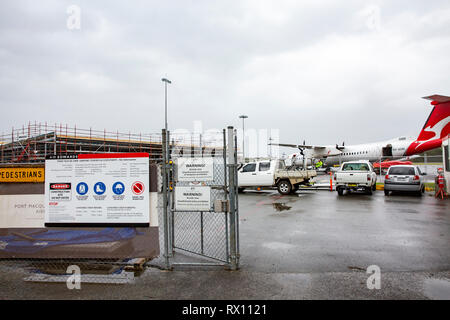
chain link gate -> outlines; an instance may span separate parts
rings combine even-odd
[[[232,126],[223,130],[221,150],[216,148],[212,153],[205,147],[189,147],[189,153],[184,152],[187,149],[170,142],[170,133],[163,130],[162,137],[163,148],[162,181],[162,219],[161,223],[163,236],[164,250],[163,254],[165,267],[170,270],[175,266],[225,266],[235,271],[239,266],[239,220],[237,194],[237,141],[236,133]],[[191,210],[185,211],[176,209],[175,196],[176,188],[192,186],[193,182],[178,181],[178,159],[183,158],[201,158],[206,156],[213,158],[213,181],[204,181],[201,186],[210,187],[210,210]]]

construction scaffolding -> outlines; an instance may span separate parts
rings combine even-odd
[[[136,152],[145,152],[149,153],[151,162],[160,162],[162,158],[161,133],[156,133],[150,134],[122,133],[118,131],[113,132],[104,130],[84,129],[61,124],[50,125],[46,123],[31,123],[19,129],[13,127],[10,133],[3,133],[0,137],[0,164],[43,163],[48,155],[65,155],[85,153],[113,153]],[[199,138],[192,135],[188,140],[188,144],[192,147],[192,153],[204,152],[207,148],[209,153],[215,155],[216,148],[214,145],[205,147],[200,134]],[[171,145],[174,147],[185,147],[186,138],[172,134],[171,139]]]

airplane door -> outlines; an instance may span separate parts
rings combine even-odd
[[[382,148],[382,156],[385,157],[391,157],[393,156],[392,151],[392,146],[393,145],[390,144],[386,145],[386,146]]]
[[[443,140],[442,144],[443,154],[444,174],[444,175],[446,182],[446,192],[450,194],[450,138],[446,139],[448,140]]]

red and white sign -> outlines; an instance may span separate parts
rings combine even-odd
[[[55,190],[59,189],[60,190],[71,189],[71,187],[70,183],[54,183],[50,184],[50,189],[54,189]]]
[[[98,226],[119,224],[123,226],[145,226],[149,224],[150,218],[150,199],[147,185],[149,181],[149,153],[110,153],[106,154],[82,154],[75,156],[50,158],[46,160],[45,181],[45,226],[75,225],[86,226],[91,225]]]

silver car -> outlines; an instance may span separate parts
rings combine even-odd
[[[408,192],[413,192],[420,196],[422,195],[425,190],[424,183],[424,177],[425,173],[422,173],[418,167],[413,165],[394,165],[389,168],[385,177],[384,190],[385,195],[388,196],[391,191]]]

